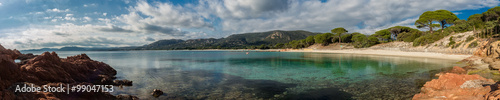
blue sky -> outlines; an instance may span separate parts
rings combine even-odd
[[[0,44],[8,48],[24,49],[45,48],[58,48],[66,46],[93,47],[116,47],[144,45],[158,40],[169,39],[221,38],[232,34],[278,30],[305,30],[315,32],[326,32],[337,27],[343,27],[352,32],[360,32],[366,34],[372,34],[376,31],[397,25],[415,27],[413,24],[420,14],[426,11],[444,9],[452,11],[461,19],[467,19],[469,15],[481,13],[500,4],[500,0],[0,0]]]

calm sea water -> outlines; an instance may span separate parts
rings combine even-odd
[[[107,63],[118,71],[117,79],[127,79],[133,81],[133,86],[127,87],[116,87],[114,95],[123,94],[135,95],[143,99],[410,99],[415,94],[419,92],[422,85],[433,78],[435,73],[449,69],[453,66],[458,65],[457,61],[437,59],[366,55],[344,54],[312,53],[268,52],[252,52],[224,51],[58,51],[59,56],[63,58],[85,52],[90,58]],[[152,89],[162,90],[166,93],[158,98],[151,97]],[[32,52],[37,55],[42,52]]]

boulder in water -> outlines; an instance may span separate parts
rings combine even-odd
[[[132,86],[133,81],[127,80],[115,80],[113,81],[114,85],[123,86]]]
[[[163,96],[163,91],[162,91],[158,89],[154,89],[152,95],[152,96],[157,97],[161,96],[162,94]]]

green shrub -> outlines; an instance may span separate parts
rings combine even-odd
[[[449,41],[448,46],[451,46],[455,44],[456,43],[453,39],[453,37],[452,35],[449,39],[450,43]]]
[[[349,43],[353,41],[351,40],[353,36],[352,34],[344,34],[346,35],[342,35],[341,38],[341,42],[344,43]]]
[[[475,42],[470,43],[468,47],[469,48],[473,48],[478,46],[478,45],[477,41],[473,41]]]
[[[316,43],[324,45],[329,45],[327,44],[332,43],[332,41],[331,41],[333,37],[332,38],[333,34],[331,33],[326,33],[322,34],[319,34],[315,36],[314,37],[315,43]]]
[[[436,41],[437,41],[445,37],[446,35],[447,37],[450,33],[435,32],[433,33],[432,34],[427,32],[426,34],[420,37],[416,38],[413,42],[414,42],[413,45],[414,46],[421,46],[433,43]]]
[[[406,32],[400,33],[397,37],[398,41],[411,42],[412,42],[417,38],[421,36],[423,34],[419,31],[414,31],[412,32]]]
[[[372,46],[379,43],[379,41],[377,37],[371,36],[367,37],[366,35],[362,34],[357,34],[359,35],[354,35],[352,39],[353,43],[353,46],[356,48],[363,48]]]
[[[466,38],[466,42],[467,42],[471,41],[475,38],[471,35]]]

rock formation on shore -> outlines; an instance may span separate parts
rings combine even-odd
[[[491,78],[492,75],[487,75],[498,73],[498,69],[500,69],[500,41],[492,40],[487,41],[489,42],[483,42],[477,50],[475,51],[473,56],[463,60],[469,66],[465,66],[470,70],[465,70],[460,67],[455,67],[447,73],[443,73],[439,74],[439,78],[428,82],[421,88],[421,93],[414,95],[413,99],[415,100],[426,99],[424,100],[433,99],[437,99],[441,100],[443,99],[450,100],[448,99],[471,100],[500,100],[500,82],[496,82],[491,79],[483,78],[486,77]],[[475,74],[474,72],[478,72],[479,71],[487,72],[486,74],[482,73]],[[497,74],[492,76],[498,76]]]
[[[494,41],[490,40],[490,42],[486,42],[479,48],[474,53],[475,56],[482,57],[484,62],[490,64],[489,67],[490,69],[494,69],[496,70],[500,69],[500,41]]]
[[[0,100],[25,99],[31,100],[42,99],[116,99],[137,99],[137,97],[125,95],[114,96],[108,93],[100,92],[94,92],[72,93],[68,94],[64,93],[52,93],[48,92],[28,93],[22,93],[14,91],[15,86],[27,84],[28,85],[32,84],[38,86],[46,85],[49,86],[57,86],[61,85],[65,86],[68,84],[72,86],[77,85],[98,85],[96,84],[110,85],[115,84],[113,81],[117,72],[111,67],[105,63],[92,60],[85,54],[78,55],[65,58],[61,58],[54,52],[50,53],[46,52],[38,56],[30,55],[22,55],[19,51],[15,50],[6,49],[0,45]],[[19,59],[25,60],[24,64],[17,64],[13,61],[20,56],[23,56]]]
[[[440,76],[439,79],[434,79],[431,81],[427,82],[421,90],[421,93],[417,94],[413,97],[414,100],[425,99],[453,99],[474,100],[480,100],[485,99],[484,96],[488,94],[491,90],[492,88],[488,85],[494,84],[493,80],[489,80],[482,77],[478,75],[470,75],[450,73],[446,73],[446,74]],[[487,86],[482,86],[485,85]]]

